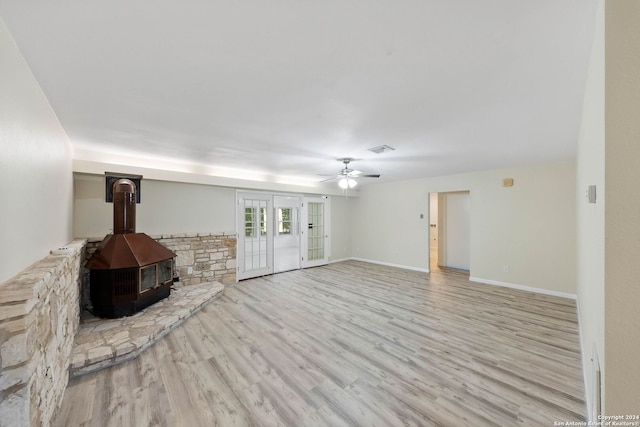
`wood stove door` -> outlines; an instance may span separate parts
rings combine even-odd
[[[238,280],[261,276],[273,273],[273,206],[271,194],[249,193],[239,193],[237,195],[238,207],[237,211],[238,247],[237,255],[238,259],[238,267],[237,276]]]

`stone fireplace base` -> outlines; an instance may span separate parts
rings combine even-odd
[[[104,319],[96,317],[85,311],[81,320],[80,327],[72,350],[69,374],[71,378],[99,370],[134,358],[179,325],[209,302],[221,295],[224,289],[223,285],[216,282],[182,287],[179,282],[174,285],[174,290],[169,297],[132,316],[115,319]]]

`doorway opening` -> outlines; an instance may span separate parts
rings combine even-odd
[[[439,268],[438,261],[439,242],[438,235],[438,213],[439,215],[438,206],[438,193],[429,193],[429,249],[428,247],[429,254],[429,268],[431,272]]]
[[[429,271],[435,271],[443,267],[465,270],[470,270],[470,191],[456,191],[454,192],[438,192],[429,194]]]

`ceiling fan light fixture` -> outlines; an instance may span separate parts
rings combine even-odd
[[[355,187],[357,185],[357,181],[352,178],[342,177],[338,182],[339,187],[346,190],[348,188],[350,189]]]

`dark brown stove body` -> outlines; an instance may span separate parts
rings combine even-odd
[[[171,286],[173,282],[173,260],[175,254],[145,234],[135,232],[135,185],[130,180],[122,179],[115,182],[113,187],[114,203],[114,234],[107,235],[87,264],[90,271],[90,296],[94,312],[97,316],[112,318],[130,315],[170,295]]]

